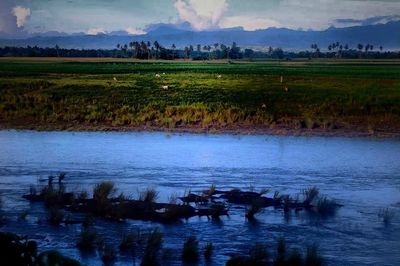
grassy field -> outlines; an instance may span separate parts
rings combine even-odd
[[[146,62],[116,59],[47,59],[1,58],[0,63],[0,124],[2,128],[67,129],[76,130],[131,130],[135,129],[159,130],[224,132],[228,131],[241,132],[301,133],[314,134],[400,135],[400,61],[301,61],[279,62],[274,61],[260,62],[164,62],[158,61]]]

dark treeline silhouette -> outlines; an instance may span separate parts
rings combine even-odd
[[[310,45],[311,50],[303,51],[285,51],[280,48],[269,47],[268,49],[260,50],[256,50],[248,48],[242,49],[235,42],[230,46],[223,44],[215,43],[211,45],[191,45],[181,48],[177,48],[174,44],[168,48],[163,46],[156,41],[152,43],[143,41],[139,42],[134,41],[127,44],[118,44],[115,49],[103,50],[105,49],[66,49],[56,46],[52,48],[43,48],[35,46],[19,47],[6,47],[0,48],[0,56],[5,57],[9,56],[14,57],[100,57],[123,58],[133,58],[146,60],[155,59],[171,60],[178,59],[196,60],[245,59],[285,59],[287,60],[299,58],[334,58],[355,59],[359,58],[374,59],[396,59],[400,58],[400,52],[388,51],[384,51],[382,46],[376,47],[370,44],[359,44],[354,48],[350,48],[348,44],[342,44],[339,42],[335,42],[329,45],[323,53],[317,43]]]

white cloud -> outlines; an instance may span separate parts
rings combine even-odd
[[[87,30],[87,34],[92,35],[96,35],[102,33],[106,33],[106,30],[103,28],[99,28],[100,27],[96,28],[89,28],[91,29]]]
[[[202,30],[217,27],[227,9],[228,5],[226,0],[187,0],[189,1],[181,0],[177,0],[174,5],[176,9],[181,20],[189,22],[194,29],[198,30]]]
[[[31,10],[28,8],[26,8],[21,6],[17,6],[13,8],[13,14],[17,19],[16,18],[16,23],[18,27],[18,28],[23,27],[27,20],[31,14]]]
[[[267,18],[252,16],[230,16],[232,17],[227,17],[222,19],[219,24],[220,27],[223,28],[239,27],[240,26],[244,28],[245,30],[249,31],[253,31],[261,29],[264,29],[272,27],[277,27],[281,26],[281,24],[274,20]]]
[[[146,32],[139,28],[128,27],[126,30],[126,32],[127,32],[132,35],[141,35],[146,34]]]

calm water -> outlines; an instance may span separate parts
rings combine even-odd
[[[158,227],[165,233],[164,247],[181,249],[184,236],[197,235],[201,246],[211,240],[215,247],[214,265],[222,265],[231,255],[247,249],[249,243],[262,242],[272,247],[279,237],[286,237],[289,247],[304,249],[308,245],[317,243],[321,253],[330,265],[400,265],[400,140],[390,140],[302,137],[208,135],[149,133],[93,133],[0,131],[0,191],[3,203],[3,209],[10,222],[0,229],[26,235],[39,241],[42,250],[55,248],[90,265],[99,263],[99,258],[80,254],[75,248],[75,240],[80,231],[78,226],[61,227],[57,228],[37,223],[39,218],[45,216],[45,211],[40,204],[31,204],[20,198],[23,194],[29,192],[29,184],[38,184],[43,177],[63,171],[69,173],[66,182],[70,190],[91,190],[94,184],[102,180],[112,180],[122,192],[135,197],[138,190],[150,186],[156,187],[161,193],[160,200],[164,200],[174,192],[182,195],[186,190],[199,191],[214,183],[221,189],[254,187],[258,189],[265,187],[293,195],[310,186],[318,186],[322,193],[344,204],[335,217],[318,221],[303,212],[286,216],[279,210],[267,209],[259,215],[256,223],[246,222],[243,208],[231,207],[229,218],[223,218],[220,223],[194,218],[177,225],[163,226],[159,224],[135,221],[121,224],[115,224],[101,221],[96,224],[98,230],[109,243],[117,244],[115,237],[129,230]],[[379,209],[390,207],[396,214],[391,226],[385,226],[378,218]],[[18,215],[28,209],[29,213],[26,221],[17,222]],[[118,264],[129,264],[129,258],[122,256]],[[172,260],[172,264],[179,264],[179,260]]]

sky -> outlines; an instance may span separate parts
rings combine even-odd
[[[325,29],[332,26],[341,27],[380,23],[384,23],[391,20],[400,20],[400,0],[239,0],[0,0],[0,32],[12,34],[28,32],[32,33],[54,31],[70,33],[83,32],[90,34],[104,33],[114,31],[126,31],[132,34],[144,34],[148,25],[160,23],[167,23],[176,24],[188,21],[194,30],[208,30],[241,26],[246,30],[250,31],[272,27],[284,27],[293,29],[314,30]]]

